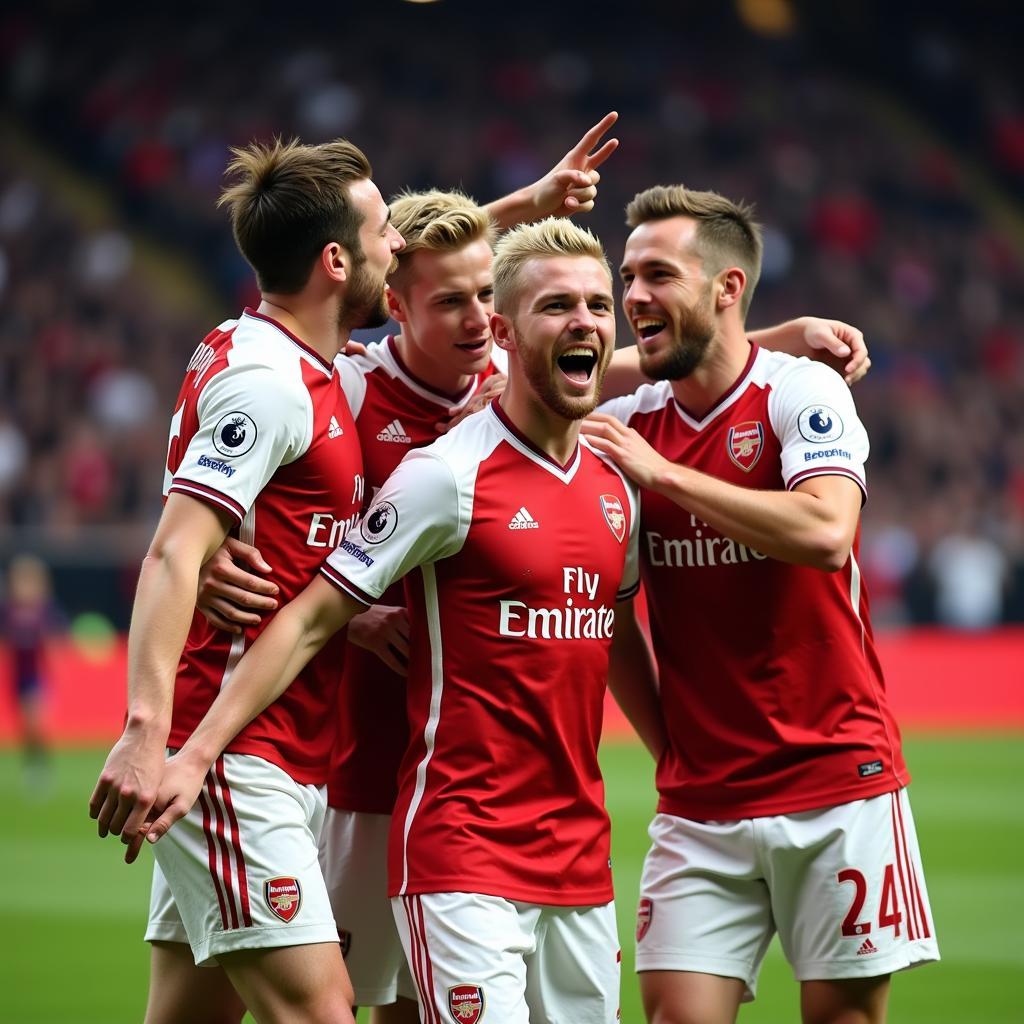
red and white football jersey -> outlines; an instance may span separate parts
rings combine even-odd
[[[373,506],[320,570],[333,583],[366,603],[377,601],[393,581],[406,575],[412,631],[408,691],[410,743],[402,762],[389,848],[390,895],[459,890],[551,905],[592,905],[612,899],[608,824],[597,757],[615,604],[637,589],[635,492],[614,467],[582,443],[566,466],[556,465],[518,432],[495,402],[425,449],[411,451],[379,493]]]
[[[665,497],[644,490],[640,550],[669,745],[658,767],[659,811],[693,819],[731,819],[796,812],[883,794],[908,782],[897,726],[889,709],[857,561],[859,530],[848,564],[837,574],[781,562],[729,539]],[[814,475],[850,476],[863,490],[868,441],[847,387],[837,374],[817,363],[755,348],[737,383],[699,421],[675,401],[668,381],[644,386],[635,394],[601,406],[633,427],[667,458],[742,487],[768,491],[790,489]]]
[[[231,533],[257,547],[272,568],[282,607],[311,581],[328,551],[338,543],[358,516],[363,494],[362,464],[355,427],[335,367],[274,321],[248,308],[240,319],[225,322],[201,343],[190,361],[172,420],[164,493],[179,492],[227,511],[238,523]],[[336,700],[344,649],[344,634],[334,637],[279,699],[247,725],[226,748],[229,752],[254,754],[280,766],[299,783],[324,783],[335,730]],[[178,669],[169,746],[181,746],[199,723],[242,654],[271,619],[234,636],[213,628],[196,612]]]
[[[492,363],[459,395],[442,394],[417,378],[404,363],[392,336],[369,345],[365,354],[336,359],[362,447],[367,496],[370,501],[410,449],[432,444],[439,437],[434,424],[446,418],[448,408],[464,406],[484,381],[495,372],[505,372],[508,357],[496,346],[492,346]],[[391,814],[397,797],[397,773],[409,740],[405,704],[405,678],[389,670],[374,653],[350,643],[346,655],[344,678],[339,697],[339,727],[328,779],[328,803],[335,808],[366,813]],[[406,605],[404,586],[399,580],[380,599],[384,605]]]

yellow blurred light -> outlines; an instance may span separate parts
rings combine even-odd
[[[736,0],[736,7],[739,18],[750,29],[763,35],[781,36],[790,34],[796,28],[796,16],[790,0]]]

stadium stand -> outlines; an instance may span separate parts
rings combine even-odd
[[[754,201],[766,226],[766,257],[752,327],[807,313],[844,318],[864,329],[875,367],[855,396],[873,441],[862,553],[879,625],[934,621],[971,629],[1024,618],[1024,234],[1008,191],[1021,182],[1023,102],[993,38],[969,50],[987,73],[973,76],[963,41],[940,22],[925,32],[898,18],[884,46],[866,51],[871,25],[836,25],[859,62],[826,60],[814,34],[760,35],[731,10],[703,11],[687,28],[633,37],[611,33],[600,19],[560,37],[541,37],[527,21],[492,13],[501,46],[483,46],[465,5],[452,3],[448,17],[395,2],[354,16],[317,10],[318,32],[310,32],[313,8],[301,4],[269,35],[257,23],[211,13],[194,21],[152,11],[144,27],[149,39],[174,38],[173,48],[139,49],[139,21],[44,1],[2,16],[3,108],[12,126],[106,197],[111,219],[98,225],[71,207],[68,184],[45,181],[7,147],[0,170],[0,533],[0,559],[26,543],[48,556],[61,594],[88,560],[93,602],[123,625],[132,574],[155,512],[170,405],[186,358],[207,328],[253,297],[252,281],[214,204],[230,146],[256,136],[296,134],[311,142],[349,134],[367,150],[384,189],[459,184],[483,200],[534,179],[597,115],[619,109],[621,148],[607,167],[592,225],[614,258],[622,251],[624,203],[642,186],[674,180]],[[173,296],[166,272],[142,267],[139,251],[147,245],[190,261],[198,284],[190,301]],[[710,30],[729,32],[729,55],[700,45]],[[888,66],[901,39],[912,58],[903,78]],[[671,4],[639,5],[669,19]],[[214,292],[216,313],[194,295]],[[956,107],[938,101],[966,89]],[[366,45],[342,46],[355,30]],[[813,23],[813,4],[795,6]]]

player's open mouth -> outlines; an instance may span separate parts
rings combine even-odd
[[[585,346],[575,346],[568,349],[557,358],[558,365],[564,376],[577,385],[586,385],[591,379],[598,360],[598,355],[596,351]]]
[[[455,347],[462,351],[472,354],[481,353],[488,346],[491,340],[489,335],[477,341],[458,343]]]
[[[651,317],[638,317],[633,322],[634,331],[640,341],[649,341],[659,334],[667,325],[665,320]]]

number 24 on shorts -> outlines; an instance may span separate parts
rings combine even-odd
[[[871,921],[863,922],[858,920],[863,911],[868,892],[867,882],[863,873],[856,869],[848,868],[837,872],[836,878],[839,883],[852,882],[855,886],[853,899],[842,923],[841,931],[844,936],[861,936],[871,932],[872,926]],[[878,912],[878,928],[894,927],[894,937],[899,937],[903,916],[899,909],[895,876],[895,869],[893,863],[885,866]]]

